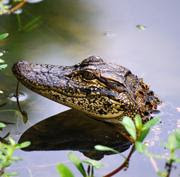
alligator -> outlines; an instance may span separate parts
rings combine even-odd
[[[162,102],[160,100],[143,80],[135,75],[128,69],[122,66],[110,63],[106,63],[101,57],[91,56],[82,61],[81,63],[70,66],[63,66],[47,64],[35,64],[24,61],[20,61],[13,65],[12,71],[18,80],[25,86],[31,90],[54,101],[80,111],[85,113],[90,116],[97,119],[111,122],[115,122],[121,120],[125,116],[133,117],[137,114],[146,119],[152,112],[157,110],[157,106]]]

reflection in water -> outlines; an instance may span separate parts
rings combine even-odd
[[[69,53],[73,52],[73,57],[75,51],[80,50],[86,50],[86,48],[91,46],[86,46],[87,42],[92,40],[93,46],[95,46],[95,41],[97,32],[95,22],[97,18],[93,18],[95,13],[96,9],[92,4],[91,6],[88,2],[78,1],[55,0],[53,1],[44,1],[40,3],[33,5],[27,5],[22,14],[19,15],[19,23],[15,15],[5,16],[0,16],[0,31],[4,31],[4,28],[10,35],[10,36],[4,47],[8,48],[9,52],[6,61],[9,64],[13,64],[12,60],[16,61],[17,60],[23,58],[30,60],[49,60],[49,58],[54,59],[53,63],[54,62],[64,62],[59,58],[63,58],[64,53],[70,54]]]
[[[119,127],[115,127],[114,125],[96,120],[88,117],[88,116],[80,112],[71,109],[69,110],[51,117],[38,123],[26,131],[20,138],[19,142],[31,141],[32,145],[28,147],[24,150],[30,151],[37,150],[77,150],[81,152],[85,155],[91,158],[96,159],[101,159],[104,155],[110,153],[104,152],[97,152],[93,147],[98,144],[108,146],[113,148],[121,152],[127,150],[130,146],[130,142],[125,139],[121,134],[121,132],[123,129],[119,124]]]

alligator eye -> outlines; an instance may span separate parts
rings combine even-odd
[[[82,74],[83,78],[87,80],[91,80],[95,79],[95,77],[93,73],[86,71],[85,70]]]

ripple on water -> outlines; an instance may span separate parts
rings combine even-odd
[[[28,97],[28,95],[27,94],[23,92],[19,92],[18,96],[19,98],[20,103],[21,102],[26,100]],[[17,101],[16,98],[16,93],[11,93],[8,98],[10,101],[16,102]]]

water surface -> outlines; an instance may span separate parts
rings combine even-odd
[[[160,153],[164,149],[159,146],[173,129],[180,126],[180,114],[176,109],[180,104],[180,96],[179,92],[180,88],[180,41],[180,24],[178,22],[180,3],[178,0],[169,1],[155,0],[148,1],[112,0],[86,1],[88,0],[82,0],[75,2],[71,0],[59,0],[54,1],[44,1],[37,4],[27,5],[24,11],[21,15],[21,29],[18,25],[17,20],[15,15],[5,16],[0,16],[0,32],[6,32],[10,33],[10,37],[0,46],[1,49],[6,51],[4,58],[9,66],[6,70],[2,71],[0,75],[0,88],[5,93],[0,95],[2,100],[8,103],[0,109],[10,109],[17,108],[16,103],[6,98],[15,91],[16,81],[10,70],[14,62],[22,59],[39,63],[45,63],[65,65],[72,65],[91,55],[97,55],[102,57],[105,61],[119,64],[131,69],[134,73],[143,78],[160,97],[163,101],[160,116],[163,122],[154,128],[146,140],[153,152]],[[23,109],[27,111],[29,118],[28,124],[24,125],[20,118],[13,113],[0,113],[0,120],[7,120],[15,123],[15,125],[10,125],[8,128],[16,139],[29,127],[40,121],[65,110],[69,108],[51,101],[32,92],[22,86],[21,91],[27,94],[27,99],[21,102]],[[24,160],[11,167],[14,170],[19,171],[21,177],[58,176],[55,170],[55,165],[60,162],[66,163],[73,169],[77,176],[79,175],[69,162],[67,158],[67,151],[29,152],[18,151],[16,155],[21,156]],[[129,170],[115,176],[131,177],[133,173],[138,177],[149,176],[156,176],[150,160],[145,157],[135,153],[132,158]],[[105,156],[102,161],[106,166],[102,169],[97,171],[97,176],[100,176],[110,171],[119,165],[123,159],[118,155]],[[138,25],[144,25],[146,30],[141,30],[136,27]],[[178,169],[173,172],[172,176],[178,176]],[[33,20],[35,21],[33,25],[27,24]],[[83,158],[83,155],[77,152],[76,154]],[[162,168],[164,164],[159,163]]]

